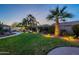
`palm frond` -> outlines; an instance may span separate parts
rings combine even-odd
[[[56,7],[56,12],[59,12],[59,6]]]
[[[57,14],[55,10],[50,10],[50,12],[52,15],[56,15]]]
[[[60,13],[63,13],[67,7],[68,6],[64,6],[60,11]]]
[[[63,14],[63,18],[72,18],[74,16],[70,13],[64,12]]]
[[[50,11],[51,14],[55,16],[55,15],[59,15],[59,8],[58,5],[55,9],[51,10]]]
[[[74,16],[70,13],[69,13],[66,11],[64,10],[68,7],[64,6],[61,10],[57,5],[57,7],[49,12],[52,14],[48,15],[47,19],[50,20],[56,20],[56,18],[63,20],[63,19],[68,18],[72,18]]]
[[[48,17],[45,17],[49,20],[53,20],[54,16],[52,15],[48,15]]]
[[[67,20],[63,18],[62,21],[65,22]]]

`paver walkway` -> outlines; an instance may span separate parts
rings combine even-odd
[[[55,49],[54,49],[49,52],[48,55],[79,55],[79,48],[77,47],[60,47]]]

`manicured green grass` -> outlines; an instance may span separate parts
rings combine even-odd
[[[36,54],[37,55],[41,55],[49,53],[47,52],[54,48],[64,46],[79,46],[79,44],[65,41],[61,39],[55,38],[48,38],[44,37],[40,34],[27,33],[23,33],[20,35],[8,38],[2,39],[0,41],[0,52],[10,52],[7,54],[21,54],[32,55]]]

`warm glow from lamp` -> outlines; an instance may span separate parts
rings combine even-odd
[[[49,34],[45,35],[43,36],[45,37],[51,37],[51,35]]]
[[[36,34],[38,32],[33,32],[33,34]]]
[[[67,37],[63,37],[63,39],[70,41],[74,41],[74,38],[71,36]]]

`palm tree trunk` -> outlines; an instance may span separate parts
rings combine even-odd
[[[60,34],[59,22],[58,18],[56,19],[55,28],[55,37],[58,37]]]

